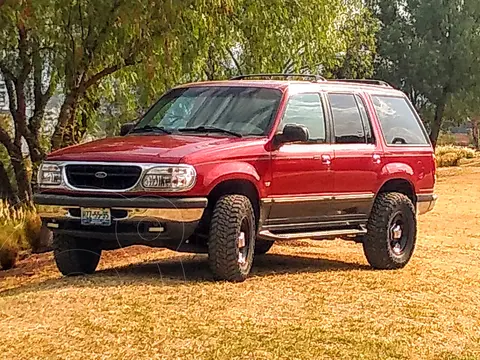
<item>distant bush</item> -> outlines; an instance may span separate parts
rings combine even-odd
[[[437,141],[437,145],[443,146],[448,145],[453,145],[456,143],[456,139],[455,137],[452,133],[448,132],[441,132],[439,136]]]
[[[41,222],[34,209],[14,208],[3,201],[0,201],[0,265],[5,270],[14,267],[18,256],[19,252],[23,250],[28,250],[35,247],[40,241],[41,227]]]
[[[456,166],[460,165],[461,160],[468,159],[472,159],[480,155],[473,149],[465,147],[461,147],[450,145],[446,146],[437,146],[435,154],[436,154],[437,164],[440,167],[447,167]]]

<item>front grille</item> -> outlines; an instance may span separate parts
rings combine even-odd
[[[117,190],[125,190],[134,186],[137,182],[141,174],[142,170],[139,166],[103,165],[67,165],[65,169],[67,179],[69,184],[74,187],[81,189],[94,189]]]

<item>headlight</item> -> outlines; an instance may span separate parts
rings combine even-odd
[[[61,185],[62,181],[62,173],[61,169],[58,165],[50,163],[43,163],[40,167],[38,174],[38,184],[41,186],[52,186]]]
[[[165,191],[183,191],[188,190],[194,186],[196,179],[196,174],[195,170],[192,166],[184,165],[174,166],[156,167],[147,171],[142,182],[143,187],[149,189],[157,189]]]

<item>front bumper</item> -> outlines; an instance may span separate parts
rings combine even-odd
[[[79,237],[97,238],[107,241],[127,241],[133,244],[140,244],[162,246],[162,242],[172,241],[181,242],[187,239],[193,234],[201,219],[208,202],[207,198],[173,198],[151,197],[121,198],[95,197],[83,197],[47,194],[35,194],[34,199],[40,216],[44,224],[53,231]],[[81,226],[80,207],[99,208],[110,208],[113,223],[109,226]]]
[[[420,194],[418,195],[417,196],[417,212],[420,216],[421,215],[425,214],[433,210],[436,204],[438,197],[437,195],[433,194]]]

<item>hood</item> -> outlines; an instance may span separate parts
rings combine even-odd
[[[74,146],[69,147],[53,152],[48,156],[48,160],[67,161],[99,161],[132,162],[143,163],[154,162],[179,163],[184,157],[200,151],[217,147],[225,148],[246,140],[237,138],[225,137],[191,136],[183,135],[131,135],[129,136],[108,138]]]

